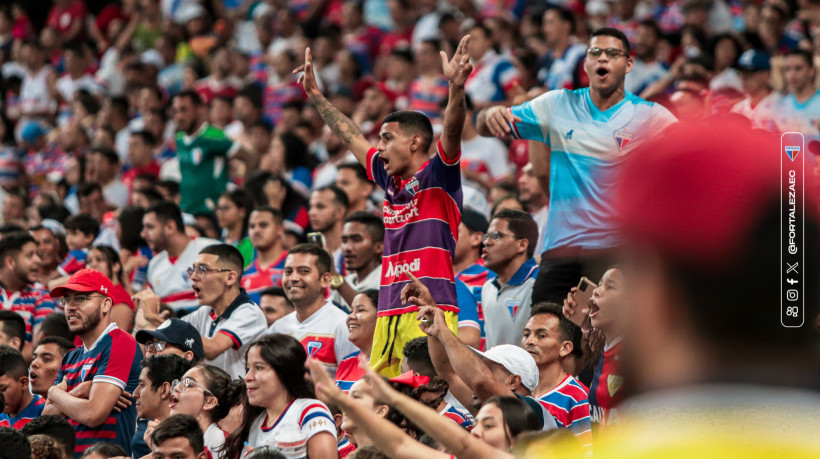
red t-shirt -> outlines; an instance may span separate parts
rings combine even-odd
[[[80,0],[75,0],[64,9],[57,6],[53,6],[49,14],[46,24],[47,26],[56,30],[61,35],[67,33],[76,22],[84,23],[87,13],[86,3]]]
[[[127,291],[121,284],[116,284],[111,293],[113,304],[118,304],[123,303],[133,310],[136,309],[132,301],[130,296]]]

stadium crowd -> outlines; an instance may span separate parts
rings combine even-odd
[[[172,459],[588,457],[819,457],[820,423],[818,228],[820,221],[820,2],[812,0],[293,0],[54,0],[45,4],[4,2],[0,15],[0,459],[139,458]],[[781,165],[801,168],[803,326],[781,327]],[[783,159],[781,133],[802,132],[803,148]]]

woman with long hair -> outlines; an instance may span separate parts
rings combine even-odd
[[[349,331],[349,340],[360,350],[347,356],[339,363],[336,373],[336,384],[346,392],[350,389],[354,382],[360,380],[364,373],[359,364],[359,359],[361,355],[369,362],[375,329],[378,303],[378,290],[368,290],[357,294],[354,298],[351,306],[352,310],[345,321]]]
[[[225,191],[219,198],[216,213],[217,220],[222,232],[221,238],[225,243],[230,244],[237,248],[242,255],[246,267],[253,261],[254,249],[247,235],[250,215],[255,207],[255,201],[250,192],[243,189]]]
[[[227,435],[216,423],[227,417],[233,407],[241,403],[243,399],[245,386],[241,380],[231,380],[230,375],[220,368],[206,364],[200,364],[187,371],[180,380],[174,384],[170,404],[170,415],[187,414],[196,418],[204,434],[204,444],[215,458],[234,457],[226,455],[225,443]],[[145,437],[147,443],[150,436],[150,424]]]
[[[114,304],[111,310],[111,317],[119,328],[129,333],[133,327],[135,306],[132,301],[130,288],[126,279],[120,258],[116,251],[107,245],[100,245],[89,248],[86,258],[86,267],[98,270],[110,278],[114,287],[111,296]]]
[[[245,379],[247,397],[242,428],[231,434],[226,441],[226,457],[233,458],[240,456],[245,439],[250,447],[275,446],[276,433],[292,428],[300,431],[306,436],[306,451],[309,457],[324,458],[337,456],[336,429],[332,415],[325,404],[316,399],[313,385],[305,379],[305,362],[308,356],[301,343],[289,335],[273,334],[264,336],[250,345],[246,354],[247,373]]]

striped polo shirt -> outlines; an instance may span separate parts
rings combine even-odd
[[[458,312],[452,261],[454,254],[462,206],[461,173],[459,164],[460,153],[450,160],[444,153],[442,143],[438,142],[437,153],[410,178],[403,180],[399,176],[388,177],[377,150],[373,147],[367,154],[367,176],[385,190],[383,213],[385,229],[378,312],[378,316],[392,316],[418,311],[415,305],[401,306],[400,292],[409,279],[404,273],[411,272],[429,288],[439,307],[446,311]]]
[[[52,313],[61,311],[45,289],[40,288],[33,284],[26,285],[22,290],[15,292],[11,292],[7,290],[0,283],[0,309],[12,311],[17,313],[22,316],[25,322],[26,334],[26,342],[31,343],[33,330],[47,316]]]

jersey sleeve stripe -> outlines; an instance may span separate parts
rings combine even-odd
[[[441,142],[441,139],[437,143],[437,153],[439,157],[445,165],[452,166],[456,165],[459,163],[461,156],[461,150],[452,158],[448,158]]]
[[[303,428],[310,420],[320,417],[325,418],[333,422],[333,419],[326,413],[319,411],[315,411],[305,416],[300,424]]]
[[[238,349],[241,347],[242,343],[240,338],[236,334],[231,331],[224,329],[220,329],[222,330],[218,330],[218,333],[221,333],[228,337],[232,340],[234,349]]]
[[[126,384],[121,380],[117,378],[111,376],[105,375],[97,375],[91,380],[94,382],[101,382],[105,383],[112,384],[124,390]]]

